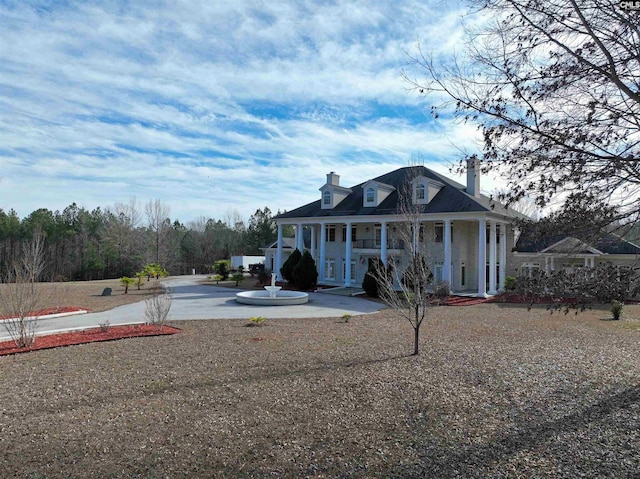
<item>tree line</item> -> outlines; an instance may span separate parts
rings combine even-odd
[[[246,224],[236,211],[228,212],[223,219],[201,217],[186,223],[170,218],[169,206],[159,200],[151,200],[141,208],[134,199],[126,204],[118,203],[111,207],[90,210],[73,203],[62,211],[39,208],[21,220],[13,209],[6,211],[0,208],[0,273],[3,277],[22,256],[23,250],[38,232],[44,237],[44,267],[39,279],[48,281],[89,280],[118,278],[133,275],[149,263],[158,263],[172,274],[209,273],[214,262],[235,255],[262,255],[260,248],[274,241],[277,236],[277,229],[269,208],[257,209]]]

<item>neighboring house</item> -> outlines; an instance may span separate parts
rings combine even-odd
[[[572,269],[588,267],[592,268],[601,263],[609,262],[615,265],[627,265],[632,264],[640,259],[640,247],[613,233],[608,234],[590,243],[568,235],[549,235],[536,239],[528,231],[524,231],[516,243],[514,250],[514,265],[520,274],[529,275],[535,270],[540,269],[548,272],[563,269]]]
[[[402,239],[398,233],[401,224],[406,224],[408,215],[400,213],[400,192],[407,191],[418,214],[414,230],[414,242],[424,251],[436,281],[447,281],[454,292],[469,292],[482,297],[496,293],[501,289],[506,275],[516,272],[511,264],[513,259],[514,233],[511,225],[517,213],[506,208],[480,193],[480,170],[474,162],[468,162],[467,185],[462,185],[423,166],[401,168],[351,187],[340,186],[339,175],[333,172],[328,174],[326,183],[320,187],[320,199],[274,217],[278,230],[278,241],[265,250],[268,268],[270,264],[270,251],[274,271],[280,276],[280,269],[290,248],[308,249],[318,265],[319,283],[330,285],[360,286],[368,268],[376,258],[399,269],[408,264],[412,246]],[[284,225],[295,225],[296,237],[293,246],[282,235]],[[307,244],[303,239],[307,234],[310,240]]]

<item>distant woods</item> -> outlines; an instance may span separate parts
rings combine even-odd
[[[278,235],[270,208],[258,209],[246,224],[237,212],[227,213],[223,219],[201,217],[184,224],[177,219],[171,219],[169,207],[160,200],[154,200],[139,208],[134,199],[127,204],[118,204],[103,209],[99,207],[91,211],[72,203],[61,212],[40,208],[21,220],[14,210],[5,211],[0,208],[0,273],[3,277],[11,265],[16,263],[35,234],[40,231],[44,239],[44,267],[39,280],[46,281],[87,280],[117,278],[132,275],[149,263],[159,263],[172,274],[190,274],[194,268],[199,273],[209,273],[214,262],[235,255],[262,255],[260,248],[274,241]]]

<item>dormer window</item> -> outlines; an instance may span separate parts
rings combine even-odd
[[[323,205],[331,206],[331,192],[329,191],[325,191],[323,194]]]
[[[375,201],[375,190],[372,188],[368,188],[366,191],[366,202],[369,203],[374,203]]]
[[[375,181],[376,180],[371,180],[362,185],[363,197],[363,207],[378,207],[395,189],[393,186]]]
[[[413,202],[416,204],[428,204],[444,186],[444,184],[436,180],[422,176],[418,176],[412,180],[413,190]]]

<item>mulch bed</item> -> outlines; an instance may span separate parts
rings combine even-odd
[[[82,308],[74,306],[65,306],[61,307],[52,307],[28,313],[28,316],[36,316],[38,317],[50,315],[66,313],[88,311],[86,308]],[[12,316],[9,315],[3,315],[5,316],[0,316],[0,320],[8,319]]]
[[[96,342],[110,341],[127,338],[138,337],[166,335],[176,334],[180,329],[169,326],[164,326],[159,330],[157,326],[149,324],[139,325],[109,326],[106,331],[99,327],[85,330],[41,336],[37,337],[33,345],[26,348],[21,348],[17,347],[14,341],[8,341],[0,342],[0,356],[34,351],[39,350]]]

